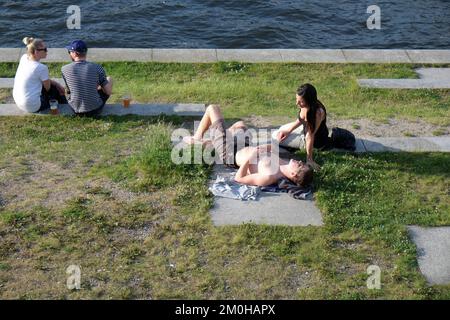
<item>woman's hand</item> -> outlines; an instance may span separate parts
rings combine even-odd
[[[283,130],[279,130],[277,134],[277,139],[280,143],[281,142],[287,138],[289,136],[290,132]]]

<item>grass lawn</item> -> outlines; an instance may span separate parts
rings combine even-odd
[[[201,165],[175,165],[170,162],[170,133],[188,119],[173,117],[161,118],[111,117],[92,119],[29,116],[0,118],[0,298],[43,299],[111,298],[144,299],[182,298],[195,299],[361,299],[376,298],[399,299],[450,299],[450,286],[427,286],[418,269],[415,248],[406,233],[406,225],[436,226],[450,225],[449,195],[450,155],[443,153],[352,154],[324,152],[317,154],[316,161],[323,166],[315,181],[315,195],[325,221],[325,227],[276,227],[251,224],[216,228],[212,225],[208,212],[213,200],[206,187],[211,168]],[[448,126],[450,94],[445,90],[391,91],[359,89],[353,80],[359,77],[395,77],[414,76],[411,67],[404,65],[321,65],[163,64],[109,63],[104,66],[118,81],[116,92],[128,90],[139,101],[180,102],[216,102],[224,105],[226,117],[240,117],[248,115],[295,114],[293,106],[295,88],[301,82],[310,81],[317,85],[322,99],[331,113],[344,117],[361,117],[381,119],[395,115],[407,118],[421,118],[432,123]],[[82,290],[70,292],[66,287],[66,269],[71,265],[81,266]],[[367,290],[367,267],[378,264],[382,272],[382,290]],[[0,64],[0,77],[14,76],[15,64]],[[58,65],[51,65],[52,73],[57,76]],[[128,79],[128,89],[119,83]],[[119,76],[126,71],[129,77]]]
[[[129,91],[136,102],[182,102],[203,103],[212,102],[221,104],[226,117],[234,117],[239,118],[252,115],[271,116],[296,116],[295,91],[301,83],[309,82],[315,85],[318,91],[319,98],[325,105],[330,114],[337,118],[364,118],[380,121],[385,121],[390,118],[400,118],[414,121],[420,119],[437,125],[450,126],[450,90],[395,90],[360,88],[355,79],[362,78],[416,78],[415,68],[423,65],[397,64],[247,64],[237,62],[208,64],[152,63],[116,62],[102,64],[109,75],[116,79],[114,91],[118,94],[112,96],[111,101],[119,102],[122,94]],[[0,77],[14,77],[17,63],[0,63]],[[52,77],[61,77],[60,69],[63,64],[49,64]],[[5,93],[0,93],[0,100],[4,99]]]

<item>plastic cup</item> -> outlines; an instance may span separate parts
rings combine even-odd
[[[130,95],[124,95],[122,99],[122,104],[124,108],[129,108],[130,106],[131,99]]]
[[[56,100],[51,100],[49,101],[50,105],[50,113],[53,115],[57,115],[59,114],[58,105],[58,101]]]

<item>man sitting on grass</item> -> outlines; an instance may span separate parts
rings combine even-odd
[[[70,97],[68,101],[70,106],[74,111],[76,115],[85,116],[95,116],[100,114],[106,102],[112,93],[112,79],[106,76],[104,69],[100,65],[86,61],[88,48],[85,42],[81,40],[76,40],[66,47],[73,62],[62,67],[62,75],[67,87],[68,93]]]
[[[189,136],[182,139],[189,144],[198,143],[207,144],[211,143],[215,149],[216,155],[220,162],[230,166],[234,166],[239,168],[235,177],[236,182],[249,185],[262,186],[266,186],[274,184],[283,178],[287,178],[299,186],[305,187],[312,183],[313,175],[313,170],[311,166],[300,161],[292,159],[288,161],[280,158],[272,149],[272,145],[265,145],[256,147],[248,146],[248,142],[241,147],[237,139],[240,133],[245,135],[247,128],[244,122],[240,121],[232,125],[229,129],[225,129],[224,121],[219,105],[209,105],[206,110],[197,130],[193,136]],[[210,129],[210,140],[205,140],[203,137],[208,129]]]

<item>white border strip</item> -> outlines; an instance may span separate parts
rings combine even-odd
[[[446,64],[450,63],[450,50],[405,50],[397,49],[393,50],[377,49],[362,50],[356,49],[160,49],[156,48],[150,49],[102,48],[91,48],[89,52],[89,60],[98,62],[111,61],[167,62],[202,63],[208,63],[222,61],[235,61],[255,63],[262,62],[275,62],[326,63],[427,63]],[[0,48],[0,62],[18,62],[21,55],[25,53],[24,48]],[[59,48],[50,48],[46,62],[70,62],[66,49]]]

